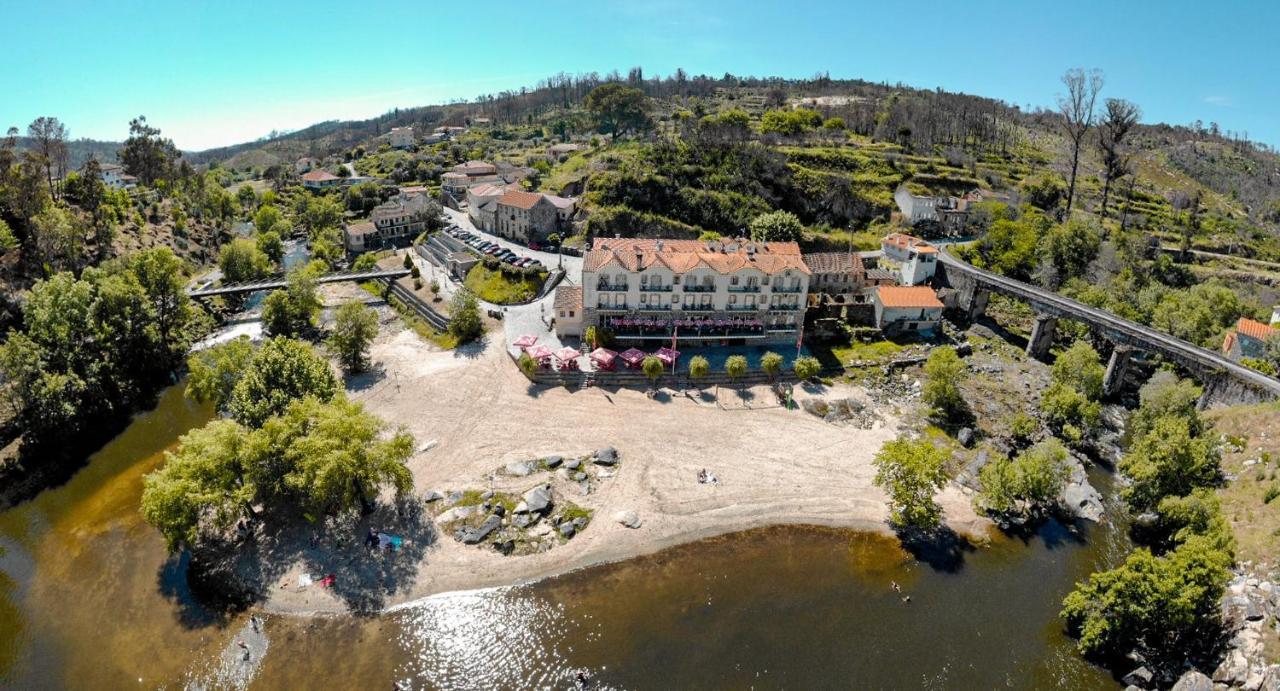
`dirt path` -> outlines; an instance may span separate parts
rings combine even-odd
[[[579,391],[531,386],[503,354],[500,334],[484,347],[444,353],[424,345],[412,331],[387,329],[372,349],[372,359],[383,371],[352,383],[350,395],[393,424],[406,426],[422,446],[434,441],[434,447],[410,459],[417,492],[480,489],[519,492],[552,479],[556,494],[595,511],[592,524],[580,535],[546,553],[508,558],[487,547],[464,546],[445,534],[429,551],[414,580],[388,600],[388,606],[440,592],[519,583],[591,565],[635,556],[704,537],[773,524],[812,524],[886,531],[884,495],[872,483],[871,459],[883,443],[897,436],[897,421],[882,410],[886,422],[870,431],[829,424],[803,412],[774,407],[771,394],[762,386],[746,404],[731,390],[719,392],[728,409],[681,393],[651,401],[641,391],[592,388]],[[604,446],[615,446],[622,461],[616,475],[603,481],[590,495],[581,496],[577,486],[545,472],[522,478],[492,475],[509,462],[552,454],[581,455]],[[296,612],[342,611],[342,604],[322,589],[275,590],[267,609]],[[958,488],[950,487],[939,496],[953,529],[973,533],[981,523]],[[634,510],[644,522],[639,529],[626,529],[612,518],[620,510]],[[698,484],[696,475],[704,467],[719,477],[720,485]],[[842,397],[857,393],[851,389],[828,394]]]

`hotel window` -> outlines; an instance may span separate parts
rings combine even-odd
[[[737,302],[737,296],[732,294],[729,298],[729,304],[734,306]]]
[[[640,301],[642,305],[647,305],[648,303],[648,295],[646,294],[642,294],[641,297]]]
[[[765,276],[762,281],[762,285],[767,286],[769,285],[769,277]]]
[[[753,306],[754,306],[756,301],[756,297],[753,295],[748,295],[746,301],[748,305]]]
[[[670,301],[673,306],[677,304],[678,302],[678,297],[674,295],[672,295]]]
[[[711,303],[711,296],[703,294],[702,297],[701,304],[704,306],[709,306]]]
[[[736,287],[739,283],[739,279],[737,275],[731,277],[731,281],[730,284]]]
[[[648,278],[649,278],[647,274],[642,274],[641,277],[641,286],[647,286],[648,284]]]
[[[673,277],[672,285],[680,285],[681,276],[677,275]]]

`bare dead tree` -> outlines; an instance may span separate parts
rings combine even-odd
[[[54,182],[54,172],[55,168],[61,173],[65,171],[68,153],[66,141],[68,134],[65,126],[56,117],[40,116],[28,126],[28,136],[34,140],[34,148],[44,166],[51,196],[58,198],[58,190]]]
[[[1103,77],[1101,72],[1097,69],[1086,71],[1082,68],[1071,68],[1063,75],[1062,82],[1067,88],[1067,95],[1058,97],[1058,103],[1062,126],[1072,145],[1072,158],[1066,212],[1070,213],[1074,201],[1080,153],[1085,137],[1094,124],[1095,118],[1096,99],[1103,85]]]
[[[1104,167],[1104,186],[1101,207],[1101,216],[1106,217],[1110,190],[1113,182],[1129,174],[1132,155],[1125,145],[1125,139],[1141,117],[1141,110],[1136,104],[1122,99],[1109,98],[1105,100],[1104,112],[1099,127],[1099,149]]]

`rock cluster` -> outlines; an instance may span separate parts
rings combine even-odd
[[[1280,663],[1266,658],[1264,638],[1277,636],[1280,626],[1277,616],[1280,612],[1280,585],[1269,579],[1241,574],[1234,577],[1228,585],[1222,601],[1222,613],[1224,624],[1234,634],[1229,644],[1229,651],[1212,675],[1212,681],[1216,684],[1253,690],[1258,689],[1273,691],[1280,689]]]
[[[826,422],[844,424],[860,429],[872,429],[877,423],[882,421],[880,415],[870,408],[860,399],[853,397],[830,400],[815,397],[803,399],[801,404],[805,411],[822,419]]]

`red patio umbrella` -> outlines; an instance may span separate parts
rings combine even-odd
[[[536,360],[540,360],[548,358],[553,355],[552,351],[544,345],[536,345],[525,351],[528,355]]]
[[[538,336],[526,334],[519,337],[513,342],[513,345],[521,349],[525,349],[536,344]]]
[[[672,365],[680,355],[680,352],[664,346],[653,354],[665,365]]]
[[[569,346],[566,346],[555,352],[555,357],[562,362],[566,361],[575,360],[581,356],[581,352]]]
[[[642,351],[635,348],[630,348],[619,355],[618,357],[624,361],[628,366],[633,367],[637,366],[641,362],[642,362],[646,354]]]
[[[614,361],[617,356],[616,352],[606,348],[598,347],[589,354],[589,359],[600,367],[607,369],[612,368]]]

